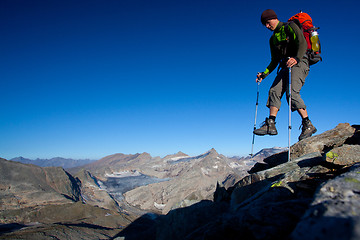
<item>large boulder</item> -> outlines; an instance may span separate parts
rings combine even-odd
[[[334,240],[343,239],[360,239],[360,164],[358,163],[349,169],[349,171],[327,182],[318,189],[310,206],[307,210],[291,235],[291,239],[296,240],[307,239],[311,240],[320,239]]]

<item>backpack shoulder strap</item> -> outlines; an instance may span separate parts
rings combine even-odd
[[[289,27],[291,23],[292,22],[285,22],[284,25],[284,30],[286,34],[287,37],[290,37],[292,35],[289,29]]]
[[[294,40],[295,36],[294,38],[294,31],[295,33],[294,26],[297,25],[300,29],[302,33],[302,27],[299,21],[300,20],[295,19],[295,20],[284,23],[284,30],[287,36],[293,40]],[[292,30],[292,33],[289,28],[289,26]]]
[[[301,30],[303,30],[303,27],[299,20],[300,19],[295,19],[289,22],[291,24],[292,23],[297,25],[300,29]]]

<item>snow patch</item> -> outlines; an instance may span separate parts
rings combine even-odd
[[[206,175],[208,175],[210,171],[204,168],[201,168],[202,173]]]
[[[100,187],[96,185],[90,184],[88,184],[89,187],[98,189],[99,190],[106,190],[104,189],[103,189]]]
[[[237,168],[241,167],[241,165],[235,162],[232,162],[228,165],[232,168]]]
[[[150,167],[152,168],[156,168],[163,167],[163,165],[157,164],[159,165],[154,165]]]
[[[160,210],[163,210],[165,208],[166,204],[159,204],[155,202],[154,203],[154,207]]]
[[[130,177],[139,176],[142,174],[138,171],[137,170],[133,171],[123,171],[119,172],[107,173],[106,172],[105,177],[112,177],[117,178]]]
[[[188,156],[176,156],[178,157],[173,157],[165,160],[166,162],[173,161],[177,161],[183,159],[192,158]]]
[[[106,190],[107,189],[103,182],[99,180],[97,180],[97,182],[99,185],[99,190]]]

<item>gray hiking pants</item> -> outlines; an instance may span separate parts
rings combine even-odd
[[[299,63],[292,67],[291,81],[292,89],[291,93],[292,97],[291,102],[291,107],[292,111],[296,111],[298,109],[306,109],[306,106],[300,95],[300,91],[305,82],[305,78],[306,78],[309,72],[309,64],[307,59],[303,58]],[[274,106],[280,110],[281,103],[281,99],[286,91],[286,98],[289,103],[289,94],[288,90],[289,86],[289,70],[286,66],[280,70],[275,79],[269,91],[269,95],[267,103],[267,107]]]

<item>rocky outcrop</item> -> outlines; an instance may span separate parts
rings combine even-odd
[[[292,240],[308,239],[312,240],[319,239],[360,239],[360,184],[360,164],[358,163],[348,169],[347,173],[342,174],[334,179],[328,181],[319,188],[311,204],[297,225],[291,236]],[[360,151],[356,153],[359,155]]]
[[[347,123],[340,123],[336,128],[332,129],[314,137],[305,139],[295,144],[291,148],[291,159],[295,159],[306,154],[315,152],[326,153],[332,149],[336,148],[343,145],[347,140],[351,141],[351,137],[353,137],[356,131],[356,127],[349,126],[351,125]]]
[[[236,178],[229,178],[224,182],[218,183],[213,201],[201,201],[188,207],[172,210],[168,214],[150,218],[146,216],[137,220],[117,235],[118,239],[135,239],[145,233],[148,239],[314,239],[360,239],[360,207],[359,203],[360,189],[359,185],[360,179],[359,129],[359,125],[339,124],[336,128],[296,143],[291,148],[291,161],[287,162],[287,153],[280,153],[265,160],[263,164],[255,166],[248,175],[230,186],[227,181],[232,181]],[[147,225],[142,225],[141,232],[138,224],[145,221]]]
[[[291,146],[291,159],[293,160],[298,158],[307,154],[320,154],[325,157],[327,153],[333,151],[340,151],[335,149],[339,147],[345,148],[349,143],[357,141],[357,126],[352,127],[347,123],[341,123],[335,128],[318,135],[303,140]],[[263,170],[268,169],[280,164],[288,161],[288,152],[280,152],[282,153],[275,154],[264,160],[264,163],[257,163],[248,173],[254,173]],[[357,151],[359,145],[351,144],[353,151]],[[350,152],[347,156],[354,156]],[[329,162],[333,161],[328,158]],[[352,163],[346,163],[347,165]]]

